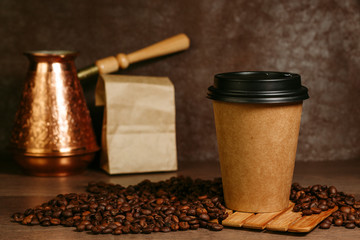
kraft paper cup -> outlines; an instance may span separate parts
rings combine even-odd
[[[208,97],[213,100],[217,139],[224,193],[225,203],[228,208],[239,211],[248,212],[274,212],[283,210],[288,206],[299,132],[302,109],[302,102],[309,97],[307,88],[302,86],[300,75],[291,73],[269,72],[238,72],[219,74],[215,75],[214,85],[209,88]]]

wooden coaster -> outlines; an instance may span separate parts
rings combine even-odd
[[[337,206],[330,210],[308,216],[304,216],[299,212],[293,212],[292,210],[295,204],[290,201],[289,207],[283,211],[272,213],[259,213],[257,214],[253,213],[235,212],[231,214],[231,209],[229,212],[229,217],[222,221],[223,226],[235,227],[239,227],[255,229],[263,229],[268,230],[275,231],[304,232],[309,232],[317,226],[321,222],[339,208]]]

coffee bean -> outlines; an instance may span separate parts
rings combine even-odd
[[[109,234],[113,232],[113,229],[109,228],[106,228],[102,230],[102,233],[105,234]]]
[[[151,228],[144,228],[144,230],[143,228],[141,232],[145,234],[149,234],[153,231],[152,230]]]
[[[198,216],[202,214],[207,214],[207,210],[204,208],[199,208],[201,207],[197,208],[196,209],[196,213]]]
[[[132,214],[128,212],[127,214],[126,212],[126,220],[130,222],[132,222],[136,219],[132,216]]]
[[[191,227],[190,226],[188,222],[179,222],[179,229],[182,230],[187,230]]]
[[[353,223],[348,223],[344,226],[349,229],[354,229],[355,228],[355,224]]]
[[[310,203],[309,207],[310,209],[313,208],[317,208],[318,204],[318,202],[316,201],[314,201]]]
[[[357,219],[356,218],[355,215],[351,214],[348,214],[347,216],[347,220],[353,222]]]
[[[32,218],[30,225],[39,225],[40,223],[38,219],[39,218],[34,218],[36,217]]]
[[[328,200],[327,205],[329,208],[334,208],[336,205],[334,202],[330,201],[329,202]]]
[[[14,213],[12,217],[15,222],[22,222],[24,219],[24,214],[20,213]]]
[[[340,211],[344,213],[349,214],[351,212],[351,208],[347,206],[344,206],[340,208]]]
[[[311,210],[313,214],[318,214],[322,212],[322,210],[321,209],[316,207],[313,207],[309,210]]]
[[[221,221],[226,219],[229,215],[226,211],[225,213],[219,214],[218,220],[220,220]]]
[[[150,215],[152,213],[151,210],[145,209],[141,209],[141,213],[145,215]]]
[[[330,186],[328,189],[328,194],[332,196],[336,195],[337,191],[337,190],[334,186]]]
[[[320,185],[315,185],[311,187],[311,192],[315,193],[315,192],[319,191],[320,187]],[[298,191],[302,189],[299,184],[298,186],[297,184]]]
[[[189,216],[186,215],[179,218],[181,219],[179,220],[183,221],[188,222],[192,220]],[[201,217],[200,216],[200,218],[201,218]]]
[[[200,213],[199,218],[204,221],[209,221],[210,219],[209,215],[204,213],[202,214],[201,215]]]
[[[355,203],[353,206],[355,209],[360,209],[360,204]]]
[[[331,223],[327,222],[323,222],[320,224],[320,228],[323,229],[329,229],[331,227]]]
[[[112,222],[110,223],[109,224],[107,227],[113,230],[117,228],[119,226],[113,222]]]
[[[211,200],[208,201],[204,204],[209,208],[213,208],[214,206],[214,205],[211,201]]]
[[[50,221],[46,220],[47,221],[43,221],[39,224],[42,226],[45,226],[46,227],[51,225]]]
[[[217,208],[209,208],[207,209],[208,213],[218,213],[219,211],[219,209]]]
[[[310,207],[310,203],[308,202],[304,203],[303,204],[302,202],[301,207],[303,210],[311,208]]]
[[[87,226],[85,225],[89,225],[92,223],[88,220],[85,220],[80,223],[84,225]]]
[[[196,224],[199,224],[199,220],[195,219],[190,221],[189,222],[190,225]]]
[[[198,224],[192,224],[191,226],[190,224],[190,229],[192,230],[196,230],[201,226]]]
[[[205,228],[207,227],[208,223],[207,221],[199,220],[199,223],[200,227]]]
[[[41,222],[46,221],[50,221],[51,218],[48,216],[42,216],[44,217],[40,217],[39,220]],[[34,218],[35,218],[35,217],[34,216]]]
[[[67,217],[72,217],[73,215],[72,211],[70,210],[65,210],[62,214],[63,216],[69,218]]]
[[[212,219],[217,219],[219,215],[218,213],[208,213],[208,214],[211,220]]]
[[[330,216],[325,219],[325,220],[330,222],[331,224],[334,220],[334,217],[332,216]]]
[[[166,232],[164,233],[169,232],[172,230],[168,227],[166,226],[165,226],[160,229],[161,232]]]
[[[322,211],[327,211],[329,209],[327,205],[323,204],[321,204],[317,207]]]
[[[113,232],[114,235],[118,235],[122,234],[122,231],[120,227],[116,228]]]
[[[162,205],[164,203],[164,199],[163,198],[160,198],[156,199],[156,204],[158,205]]]
[[[170,227],[172,231],[176,231],[179,230],[179,224],[177,223],[173,223],[173,225],[172,223]]]
[[[335,225],[337,226],[341,226],[343,223],[343,221],[340,217],[338,220],[337,218],[334,222]]]
[[[294,212],[297,212],[301,211],[301,205],[298,204],[294,206],[293,209]]]
[[[53,225],[59,225],[60,223],[60,219],[56,218],[51,218],[50,223]]]
[[[213,224],[212,224],[210,228],[211,230],[216,231],[221,231],[223,228],[224,227],[220,224],[215,224],[217,223]]]
[[[305,197],[300,199],[299,202],[302,203],[306,203],[311,201],[311,198],[309,196],[305,196]]]
[[[84,231],[86,227],[84,224],[79,224],[78,226],[77,224],[76,230],[80,232]]]
[[[127,234],[131,232],[130,227],[130,225],[125,225],[127,226],[122,227],[122,233]]]
[[[30,224],[32,220],[32,219],[34,216],[35,215],[31,214],[27,216],[23,219],[22,224],[25,225]],[[25,213],[24,215],[26,215]]]
[[[317,197],[321,199],[327,199],[328,197],[327,193],[325,192],[319,192],[318,194],[317,192]]]
[[[109,225],[105,222],[100,225],[99,226],[101,230],[103,230],[107,228],[108,226]]]
[[[312,215],[313,214],[312,210],[308,209],[306,209],[302,211],[304,215]]]
[[[196,215],[196,210],[194,209],[188,209],[187,214],[187,215],[194,216]]]
[[[34,214],[34,210],[30,208],[28,209],[26,209],[24,213],[25,216],[32,215]]]
[[[131,208],[128,204],[127,206],[123,206],[119,209],[124,212],[128,212],[131,211]]]
[[[345,198],[345,203],[348,205],[353,205],[355,201],[354,198],[350,197],[349,198]]]
[[[207,198],[209,196],[206,195],[202,195],[204,196],[199,196],[198,198],[199,200],[203,200]]]
[[[179,223],[179,218],[175,215],[174,215],[171,217],[173,222],[178,223]]]
[[[85,225],[85,229],[89,231],[90,230],[92,229],[93,225],[91,224],[87,225]]]
[[[360,218],[356,219],[355,218],[354,224],[360,227]],[[358,214],[358,216],[359,216],[359,215]]]
[[[62,210],[58,209],[54,211],[53,210],[52,217],[57,218],[59,218],[61,216],[62,212]]]

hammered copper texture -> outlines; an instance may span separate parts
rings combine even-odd
[[[31,63],[28,71],[26,84],[23,91],[19,109],[15,118],[15,123],[11,139],[11,147],[18,153],[35,156],[47,156],[58,155],[62,156],[82,154],[97,151],[96,139],[93,131],[90,117],[79,81],[76,76],[76,72],[74,61],[76,54],[72,53],[63,55],[51,55],[35,53],[27,54]]]
[[[343,160],[360,158],[360,100],[358,96],[360,91],[360,1],[356,0],[215,0],[133,0],[129,1],[107,0],[74,1],[66,0],[17,0],[1,0],[0,5],[0,54],[0,70],[0,144],[3,149],[8,143],[11,129],[23,86],[27,64],[21,53],[27,50],[40,49],[67,49],[80,51],[80,55],[77,59],[77,67],[82,68],[101,58],[121,52],[128,53],[183,31],[191,38],[191,48],[182,53],[136,64],[119,73],[133,75],[168,76],[174,82],[176,94],[176,109],[177,137],[179,160],[214,161],[218,160],[213,113],[210,102],[206,97],[206,90],[216,73],[232,71],[259,70],[287,71],[301,74],[304,85],[309,88],[310,99],[304,102],[303,115],[299,139],[297,160]],[[82,83],[96,130],[99,137],[102,110],[94,107],[93,98],[96,78]]]

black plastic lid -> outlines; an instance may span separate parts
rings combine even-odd
[[[301,85],[301,78],[299,74],[281,72],[250,71],[246,72],[233,72],[216,74],[214,78],[214,84],[208,88],[208,95],[207,97],[213,100],[240,103],[283,103],[300,102],[309,98],[308,89]]]

